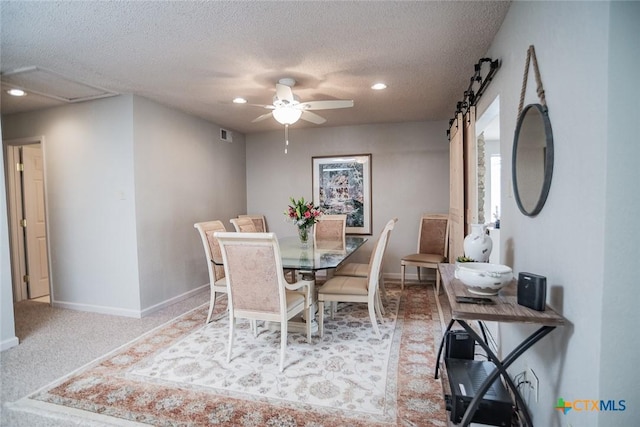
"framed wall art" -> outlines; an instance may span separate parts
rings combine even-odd
[[[359,234],[370,235],[372,230],[371,175],[371,154],[312,157],[313,185],[313,200],[325,214],[347,214],[346,230],[346,234]]]

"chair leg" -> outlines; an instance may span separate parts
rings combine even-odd
[[[319,311],[319,321],[318,319],[319,324],[318,326],[319,330],[319,334],[321,338],[323,337],[324,327],[324,301],[318,301]]]
[[[405,276],[405,265],[403,264],[401,264],[401,290],[405,289],[404,288]]]
[[[281,340],[280,363],[280,372],[283,372],[284,368],[284,364],[288,335],[287,337],[288,329],[288,321],[285,319],[281,324]]]
[[[381,301],[387,301],[387,294],[386,292],[385,281],[383,276],[382,273],[379,279],[379,288],[381,299]],[[384,313],[384,306],[383,308],[383,315]]]
[[[436,296],[437,298],[440,294],[440,279],[441,281],[440,273],[438,268],[436,268]]]
[[[420,267],[418,265],[417,269],[418,281],[420,284],[421,282]]]
[[[229,363],[231,359],[231,354],[234,341],[235,324],[236,320],[235,318],[230,318],[229,321],[229,337],[228,348],[227,359],[227,363]]]
[[[216,299],[216,295],[215,291],[212,290],[211,292],[210,303],[206,324],[210,323],[213,312],[215,307]]]
[[[381,295],[378,292],[376,295],[376,301],[378,309],[382,318],[386,313],[385,309],[383,304]]]
[[[311,324],[313,320],[312,305],[308,305],[306,309],[306,323],[307,343],[311,343]]]
[[[375,302],[372,304],[368,304],[369,313],[372,326],[376,334],[379,339],[383,339],[382,338],[377,322],[377,320],[375,311]]]
[[[374,299],[375,303],[375,310],[377,315],[380,320],[381,324],[383,321],[384,309],[383,309],[381,301],[380,296],[377,292]]]

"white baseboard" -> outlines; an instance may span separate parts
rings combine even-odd
[[[208,283],[199,287],[164,301],[163,302],[147,308],[141,311],[142,317],[144,317],[163,308],[167,307],[181,301],[189,298],[209,288],[209,284]]]
[[[16,346],[19,345],[19,340],[15,335],[14,337],[4,340],[0,342],[0,351],[4,351]]]
[[[103,306],[62,301],[52,300],[51,305],[52,307],[61,308],[78,311],[112,315],[136,318],[142,318],[140,310],[123,309],[123,308]]]
[[[134,310],[115,307],[102,306],[87,304],[83,304],[68,302],[54,300],[50,303],[54,307],[62,308],[80,311],[136,318],[141,318],[166,307],[188,298],[200,292],[209,287],[209,283],[199,287],[168,299],[162,302],[141,310]]]

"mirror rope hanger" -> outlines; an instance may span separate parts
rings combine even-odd
[[[522,86],[517,118],[519,119],[523,109],[526,89],[527,84],[530,65],[531,60],[533,60],[533,65],[537,87],[536,92],[545,111],[547,110],[546,100],[538,66],[537,58],[535,53],[535,49],[533,45],[530,45],[528,49]]]

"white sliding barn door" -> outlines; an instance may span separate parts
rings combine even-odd
[[[479,210],[478,201],[478,162],[477,158],[476,123],[476,115],[475,106],[471,106],[464,118],[464,135],[463,139],[464,151],[464,171],[465,211],[465,235],[471,231],[470,224],[479,223],[478,214]]]
[[[477,156],[477,147],[475,133],[475,107],[471,106],[464,116],[459,112],[450,128],[450,229],[449,252],[449,262],[455,262],[457,257],[464,255],[463,243],[465,235],[470,232],[470,224],[478,222]]]
[[[463,244],[465,229],[465,225],[464,216],[465,212],[464,201],[464,163],[463,159],[464,147],[463,141],[464,125],[462,113],[458,113],[450,128],[450,198],[449,219],[450,223],[449,246],[449,254],[448,258],[449,262],[455,262],[456,258],[464,254]]]

